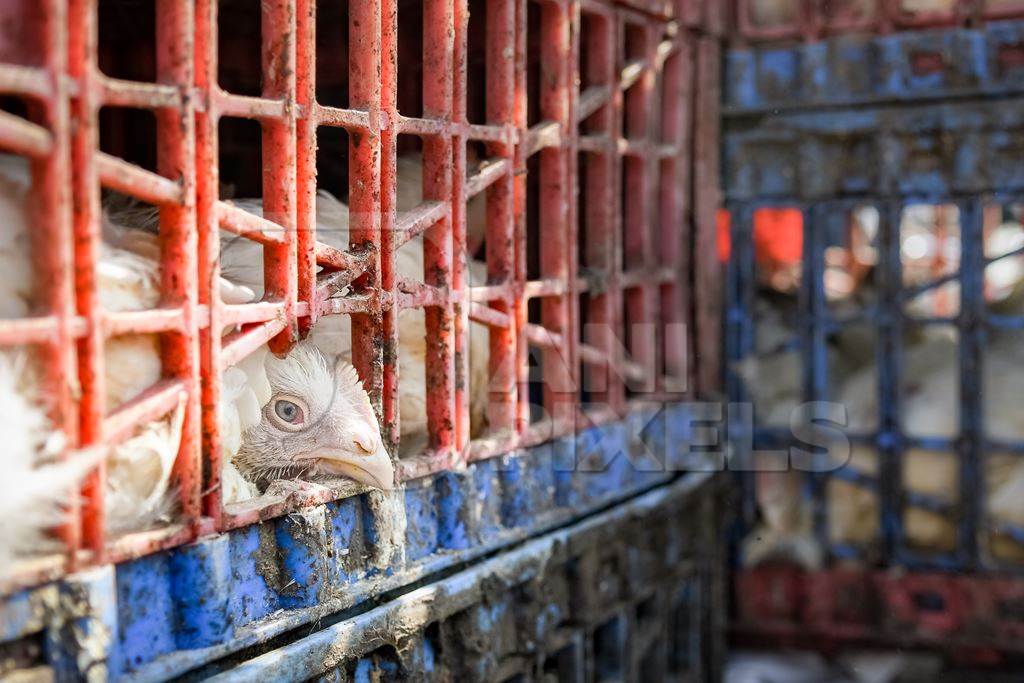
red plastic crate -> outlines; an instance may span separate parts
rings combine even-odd
[[[45,355],[52,417],[70,438],[69,458],[88,446],[117,443],[145,423],[185,405],[184,434],[173,474],[181,505],[180,524],[114,539],[104,536],[103,467],[90,476],[65,531],[67,557],[21,573],[18,584],[54,575],[64,567],[125,559],[284,513],[292,503],[225,511],[220,498],[219,374],[264,344],[283,354],[325,315],[351,315],[353,359],[391,447],[399,436],[397,312],[402,308],[426,307],[429,447],[399,464],[401,478],[419,477],[575,431],[582,414],[579,386],[584,376],[601,376],[605,409],[586,413],[586,424],[621,418],[631,406],[626,384],[645,386],[644,400],[684,398],[718,383],[713,369],[694,380],[693,350],[705,350],[709,369],[718,355],[717,303],[691,315],[692,275],[712,294],[719,285],[719,265],[690,259],[690,239],[713,244],[717,173],[718,41],[712,34],[722,26],[719,3],[691,0],[616,3],[593,0],[487,0],[482,53],[470,53],[469,20],[483,2],[424,0],[419,53],[399,48],[399,32],[411,30],[396,1],[268,0],[259,4],[259,93],[231,92],[220,84],[218,62],[243,63],[217,40],[235,5],[214,0],[154,0],[155,41],[124,57],[155,66],[151,82],[111,77],[100,70],[101,59],[117,59],[116,48],[100,49],[97,0],[7,0],[0,9],[0,94],[32,103],[29,119],[0,111],[0,149],[31,157],[40,245],[35,251],[42,316],[0,322],[0,345],[37,344]],[[162,289],[159,309],[114,314],[99,310],[94,271],[100,247],[100,188],[110,188],[160,208]],[[351,250],[338,251],[316,240],[315,215],[317,135],[327,128],[347,132]],[[113,334],[160,333],[163,343],[163,380],[116,411],[104,404],[103,343]],[[246,213],[222,197],[220,121],[246,120],[260,125],[263,219]],[[258,303],[225,305],[217,295],[219,228],[264,245],[266,298]],[[99,149],[99,111],[104,108],[142,109],[155,115],[156,165],[152,171]],[[316,11],[339,4],[347,18],[347,104],[340,108],[317,100],[317,53],[342,48],[317,39]],[[470,320],[490,327],[489,436],[470,443],[466,352]],[[396,213],[395,189],[400,135],[423,140],[424,201],[411,212]],[[487,195],[487,285],[469,288],[467,276],[466,201]],[[394,251],[419,233],[426,233],[425,282],[406,282],[395,270]],[[544,358],[546,420],[531,423],[527,369],[531,347]],[[420,74],[422,111],[406,112],[397,74],[407,63]],[[580,230],[604,275],[603,283],[578,275]],[[621,343],[626,324],[654,326],[655,346]],[[484,145],[489,163],[467,178],[466,144]],[[581,332],[581,296],[591,321],[604,321],[613,333],[589,337]],[[587,164],[592,200],[578,216],[579,163]],[[466,101],[484,87],[485,122],[469,121]],[[337,494],[318,490],[294,495],[300,505],[326,501]],[[536,202],[543,237],[527,235],[526,221]],[[482,59],[485,84],[470,82],[470,60]],[[531,249],[538,251],[539,277],[526,277]],[[620,180],[631,190],[628,207],[620,199]],[[330,298],[341,282],[353,296]],[[533,299],[540,300],[539,320],[527,312]],[[218,332],[233,324],[242,330],[223,338]],[[527,179],[528,170],[540,177],[536,193]],[[637,313],[624,320],[623,300]],[[134,143],[121,130],[121,146]]]

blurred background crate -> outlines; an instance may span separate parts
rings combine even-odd
[[[726,371],[730,400],[753,403],[753,419],[731,425],[737,460],[762,471],[740,474],[746,523],[736,543],[734,597],[737,643],[785,644],[834,652],[844,647],[932,647],[961,662],[1018,663],[1016,593],[1021,585],[1016,485],[1024,426],[1010,406],[1020,367],[1021,271],[1020,158],[1015,145],[1021,118],[1019,5],[987,2],[763,3],[739,3],[738,32],[725,58],[722,164],[727,213],[720,214],[721,244],[729,256]],[[799,404],[818,401],[842,405],[841,413],[817,412],[813,417],[843,423],[842,432],[794,435],[790,420]],[[791,461],[801,472],[768,472],[787,460],[787,449],[811,442],[820,447]],[[830,26],[829,12],[856,7],[862,19]]]

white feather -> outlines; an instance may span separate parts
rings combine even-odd
[[[221,488],[222,502],[226,504],[235,503],[258,496],[259,492],[256,486],[244,478],[233,464],[232,459],[239,453],[244,433],[262,420],[262,409],[271,399],[271,389],[265,363],[269,354],[268,348],[263,346],[232,367],[227,369],[222,375],[220,407],[220,426],[222,455]]]
[[[133,437],[113,448],[107,471],[107,491],[105,499],[107,507],[107,528],[109,533],[121,533],[170,521],[175,503],[174,495],[169,492],[170,478],[179,447],[185,407],[182,401],[169,419],[159,420],[146,425]]]
[[[99,450],[76,454],[75,458],[63,463],[46,463],[64,448],[62,434],[54,429],[39,400],[33,369],[26,363],[28,354],[18,351],[0,351],[0,432],[4,437],[2,494],[0,498],[0,575],[18,557],[51,549],[54,543],[46,532],[62,520],[63,506],[79,482],[103,455]]]
[[[230,461],[225,461],[222,468],[221,475],[222,504],[234,504],[259,497],[260,493],[256,485],[245,478]]]

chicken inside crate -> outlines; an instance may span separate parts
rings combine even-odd
[[[752,212],[755,279],[752,353],[733,367],[752,403],[757,431],[782,445],[800,407],[809,397],[835,402],[845,410],[845,426],[852,443],[847,458],[825,466],[836,471],[820,493],[828,508],[827,546],[814,539],[811,505],[801,502],[803,492],[812,490],[811,476],[794,472],[758,471],[756,486],[762,525],[750,534],[744,547],[744,561],[751,564],[785,558],[811,569],[821,568],[831,551],[839,558],[880,561],[880,511],[877,487],[881,467],[875,441],[883,418],[879,397],[879,330],[872,324],[882,303],[878,209],[871,206],[858,206],[825,217],[817,228],[822,234],[816,274],[823,300],[814,303],[806,267],[804,212],[794,208],[765,208]],[[960,487],[958,440],[961,430],[961,359],[957,320],[961,312],[961,217],[956,205],[907,204],[899,213],[898,243],[901,278],[893,304],[903,320],[896,342],[899,346],[898,427],[906,438],[899,485],[906,505],[901,514],[908,549],[925,554],[955,554]],[[982,482],[988,515],[998,528],[1020,524],[1018,491],[1024,471],[1006,447],[1024,439],[1024,426],[1013,405],[1020,372],[1019,332],[998,326],[988,333],[979,369],[985,394],[981,407],[985,438],[996,446],[984,459]],[[984,205],[984,309],[1009,321],[1024,313],[1020,296],[1024,275],[1019,255],[1024,237],[1019,205],[993,203]],[[992,560],[1020,562],[1021,547],[998,531],[980,541]],[[810,348],[816,355],[807,368]]]

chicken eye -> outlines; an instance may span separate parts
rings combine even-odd
[[[293,397],[280,397],[271,401],[265,412],[267,416],[274,425],[283,430],[290,431],[300,430],[304,427],[306,412],[305,406],[300,400]]]
[[[297,424],[303,422],[303,410],[296,404],[287,400],[278,400],[275,404],[275,412],[279,418],[291,424]]]

